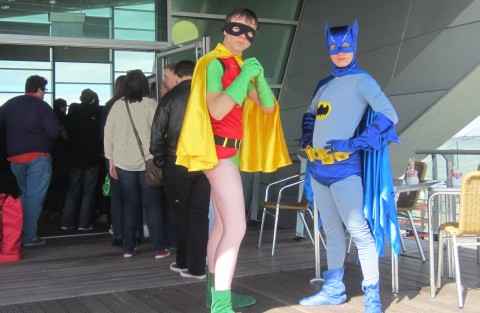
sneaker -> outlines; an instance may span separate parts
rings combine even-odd
[[[170,270],[176,272],[180,273],[181,272],[188,270],[187,268],[179,268],[176,262],[174,262],[170,264]]]
[[[130,258],[134,256],[135,255],[135,251],[131,252],[132,251],[127,251],[123,252],[124,259],[125,258]]]
[[[72,229],[75,227],[71,226],[61,226],[61,228],[60,226],[61,230],[67,231]]]
[[[170,250],[166,249],[165,248],[162,252],[158,253],[155,254],[155,259],[162,259],[167,257],[170,256],[171,253]]]
[[[180,275],[183,277],[190,278],[194,278],[200,280],[202,280],[206,278],[206,274],[199,275],[195,275],[191,273],[188,269],[185,270],[180,272]]]
[[[88,225],[84,227],[78,227],[77,231],[78,230],[79,231],[88,231],[93,230],[93,225]]]
[[[39,236],[35,241],[27,242],[23,242],[23,246],[26,247],[33,246],[37,246],[45,244],[46,242],[45,240],[40,238]]]

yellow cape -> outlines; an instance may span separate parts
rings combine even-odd
[[[176,164],[187,167],[189,171],[197,171],[213,168],[218,162],[210,119],[206,103],[206,67],[213,59],[220,58],[233,57],[232,53],[221,44],[218,44],[216,48],[198,60],[192,79],[191,91],[177,148],[177,159]],[[280,120],[278,103],[275,98],[275,112],[271,114],[265,114],[260,107],[246,96],[243,105],[243,114],[242,118],[243,136],[240,151],[240,170],[248,172],[272,172],[283,166],[291,164]],[[240,56],[234,56],[238,63],[243,66],[243,61]]]

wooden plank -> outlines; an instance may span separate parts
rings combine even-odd
[[[206,283],[183,278],[169,270],[169,263],[174,260],[174,256],[160,261],[154,259],[148,243],[141,245],[138,254],[130,259],[124,259],[119,248],[110,246],[111,237],[106,235],[80,238],[49,239],[46,246],[26,248],[22,262],[0,265],[0,313],[42,312],[55,313],[82,313],[87,312],[110,313],[136,312],[141,313],[164,312],[172,313],[191,312],[208,312],[204,307]],[[345,312],[363,312],[363,293],[361,289],[362,274],[360,266],[355,264],[355,249],[347,258],[344,281],[347,289],[348,302],[340,306],[319,307],[305,307],[298,305],[299,299],[319,291],[322,285],[310,285],[309,280],[314,277],[314,263],[313,246],[306,240],[299,242],[293,241],[294,231],[279,229],[275,257],[271,256],[271,241],[266,240],[261,248],[257,247],[259,231],[258,225],[250,225],[241,249],[232,288],[234,291],[252,295],[258,300],[256,305],[238,311],[244,313],[267,312],[271,313]],[[385,312],[458,312],[454,280],[444,279],[445,284],[439,291],[436,299],[430,299],[428,289],[429,283],[428,265],[417,258],[418,251],[413,240],[406,240],[408,252],[400,256],[400,292],[397,299],[391,293],[391,276],[390,251],[386,247],[386,256],[380,259],[381,295]],[[462,312],[477,312],[480,305],[480,265],[476,264],[476,250],[462,248],[461,257],[463,283],[466,289],[465,306]],[[322,270],[326,269],[325,252],[322,251]],[[272,230],[268,228],[265,232],[266,239],[271,238]]]

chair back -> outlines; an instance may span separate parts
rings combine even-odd
[[[480,235],[480,171],[476,171],[465,175],[461,185],[460,198],[459,228],[457,235],[460,236],[463,234],[474,235]]]
[[[413,191],[415,192],[403,193],[400,194],[397,203],[397,210],[412,210],[417,204],[420,195],[420,191]],[[420,181],[424,180],[426,174],[427,168],[427,163],[419,161],[415,161],[414,167],[417,172],[419,180]]]

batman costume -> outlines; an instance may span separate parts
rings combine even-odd
[[[302,144],[306,149],[308,158],[306,188],[307,197],[311,195],[310,186],[317,203],[322,225],[327,237],[327,259],[328,269],[324,274],[325,282],[321,291],[314,295],[300,300],[300,305],[315,305],[340,304],[346,301],[345,287],[343,283],[345,252],[346,254],[345,228],[348,230],[356,244],[364,278],[362,285],[365,295],[365,312],[374,313],[381,312],[379,285],[378,256],[383,254],[383,237],[385,232],[397,254],[399,243],[399,232],[393,199],[393,188],[387,148],[387,141],[399,142],[395,130],[395,124],[398,120],[395,110],[374,79],[367,73],[356,65],[358,26],[356,20],[352,26],[342,26],[329,29],[326,24],[326,45],[333,62],[332,75],[319,82],[310,105],[303,118],[302,127]],[[351,62],[343,68],[335,64],[335,57],[352,56]]]

